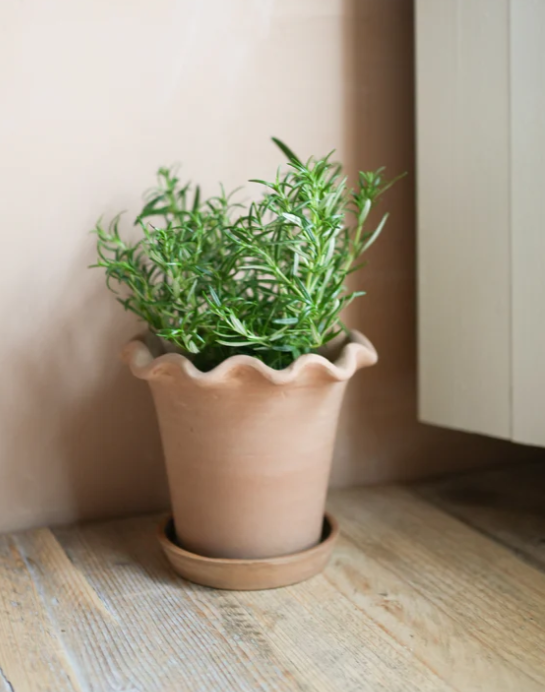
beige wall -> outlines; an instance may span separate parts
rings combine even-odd
[[[304,156],[336,148],[351,169],[385,163],[392,173],[413,169],[412,9],[408,0],[230,0],[89,0],[7,1],[0,5],[0,204],[2,263],[0,286],[3,333],[0,348],[3,370],[0,423],[0,529],[156,508],[165,504],[167,496],[156,425],[147,389],[132,379],[115,357],[121,345],[138,328],[105,290],[102,274],[85,269],[94,259],[94,242],[88,234],[99,214],[135,209],[157,166],[182,160],[184,173],[210,190],[219,179],[231,186],[252,176],[267,176],[280,160],[267,137],[279,135]],[[503,455],[507,448],[478,441],[468,446],[467,437],[428,430],[415,424],[414,270],[414,178],[413,174],[388,197],[393,218],[360,281],[370,292],[351,319],[375,341],[383,357],[379,367],[360,376],[351,391],[342,423],[334,482],[376,481],[485,459],[474,450]],[[455,453],[445,460],[444,443]]]

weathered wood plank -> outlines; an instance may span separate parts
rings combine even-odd
[[[545,580],[542,573],[521,561],[508,550],[483,536],[414,495],[410,491],[397,488],[373,488],[346,491],[331,498],[331,507],[340,520],[343,534],[358,545],[365,556],[386,568],[459,623],[469,635],[486,647],[494,649],[512,668],[540,685],[545,685]],[[518,689],[525,689],[522,681]],[[468,680],[473,673],[468,671]]]
[[[127,523],[133,528],[133,540],[137,538],[146,554],[154,552],[155,538],[148,529],[152,527],[150,519],[142,521],[116,522],[99,528],[96,548],[87,553],[91,565],[113,558],[107,569],[101,571],[102,590],[85,574],[81,562],[75,559],[77,549],[69,550],[70,559],[56,538],[39,537],[25,543],[24,549],[40,567],[43,592],[49,596],[55,595],[58,605],[55,614],[59,625],[66,633],[65,645],[71,652],[90,688],[99,691],[148,692],[170,690],[221,692],[234,690],[275,689],[257,686],[251,674],[251,667],[237,666],[228,643],[210,633],[180,587],[165,568],[152,579],[138,561],[137,555],[127,554],[131,545],[124,527]],[[116,536],[113,550],[108,551],[108,540]],[[67,531],[78,536],[78,528]],[[112,599],[105,596],[109,591],[115,595]]]
[[[79,678],[84,681],[85,689],[100,691],[119,690],[134,692],[145,689],[154,690],[159,689],[151,677],[146,678],[142,686],[134,672],[133,663],[138,660],[140,652],[134,650],[130,639],[126,638],[114,615],[101,600],[82,574],[71,562],[49,529],[43,529],[19,536],[19,547],[31,569],[32,575],[44,601],[50,605],[49,612],[64,647],[68,651]]]
[[[264,637],[256,637],[246,640],[234,637],[221,618],[211,619],[207,602],[215,592],[188,584],[174,574],[160,551],[155,534],[158,518],[143,517],[55,531],[56,535],[76,565],[81,569],[108,607],[124,625],[127,635],[135,645],[146,652],[145,659],[140,661],[162,681],[166,675],[162,667],[166,657],[172,680],[184,685],[183,690],[220,692],[260,690],[272,691],[291,690],[307,690],[295,670],[288,670],[269,648]],[[192,595],[198,590],[205,594],[202,601]]]
[[[49,616],[47,603],[18,548],[18,538],[11,536],[0,537],[0,690],[11,692],[79,692],[81,688],[76,675],[64,651],[54,624]]]
[[[411,652],[400,646],[370,619],[363,619],[339,592],[321,576],[310,581],[290,588],[288,594],[276,590],[253,595],[241,592],[232,595],[237,607],[230,603],[226,610],[227,615],[236,614],[234,631],[259,628],[270,646],[297,670],[303,672],[309,690],[324,689],[333,692],[373,692],[380,690],[392,692],[453,690],[449,684],[412,656]],[[223,595],[217,597],[222,608]]]
[[[545,688],[545,575],[499,544],[436,507],[408,488],[371,488],[334,492],[329,504],[338,517],[344,534],[325,574],[287,589],[249,593],[214,591],[184,582],[172,572],[160,552],[155,535],[157,517],[144,517],[51,530],[44,529],[0,539],[0,692],[149,692],[405,692],[538,692]],[[537,485],[525,472],[511,502],[539,503]],[[453,512],[457,506],[451,492],[435,482],[421,491]],[[495,536],[494,515],[480,510],[477,521],[465,504],[462,519]],[[507,482],[499,471],[487,485],[506,495]],[[506,532],[508,517],[500,514]]]
[[[180,636],[177,610],[198,614],[196,633],[209,641],[208,650],[214,648],[236,676],[232,686],[224,689],[242,690],[245,679],[253,689],[306,690],[320,692],[359,692],[381,690],[396,692],[453,690],[450,686],[371,620],[363,618],[353,607],[325,578],[321,577],[291,588],[266,592],[232,593],[211,590],[185,583],[173,575],[155,546],[154,525],[146,518],[110,524],[85,526],[77,531],[57,532],[58,538],[98,593],[117,615],[128,619],[133,625],[131,637],[150,638],[158,634],[168,641]],[[202,689],[202,672],[196,671],[193,688],[188,680],[188,689]],[[204,656],[191,641],[196,661]],[[123,560],[126,568],[120,571],[115,562]]]
[[[446,477],[421,483],[414,487],[415,492],[461,520],[499,542],[511,548],[530,563],[545,570],[545,463],[533,464],[502,468]]]
[[[343,537],[339,542],[326,576],[336,588],[348,598],[361,612],[363,617],[375,620],[395,639],[457,690],[461,692],[481,692],[486,689],[495,692],[541,692],[542,686],[508,663],[494,646],[493,641],[484,643],[473,636],[459,619],[455,618],[417,589],[390,569],[389,564],[383,564],[359,549],[355,543]]]

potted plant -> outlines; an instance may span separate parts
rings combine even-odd
[[[349,189],[340,165],[327,156],[303,162],[279,140],[272,139],[288,158],[287,171],[277,173],[273,181],[255,180],[262,188],[261,197],[244,207],[223,191],[208,200],[179,181],[172,169],[159,169],[157,183],[136,221],[143,233],[137,242],[126,242],[119,234],[119,216],[106,228],[98,222],[98,266],[105,269],[108,287],[117,291],[112,282],[124,288],[117,300],[148,324],[148,332],[125,347],[124,358],[136,376],[148,381],[155,401],[167,467],[174,521],[161,529],[161,541],[170,560],[183,575],[201,583],[229,588],[264,588],[301,580],[321,569],[327,560],[336,531],[335,519],[323,515],[339,411],[347,382],[358,369],[376,363],[377,353],[366,338],[342,325],[341,311],[362,292],[348,291],[346,281],[361,256],[377,238],[387,220],[385,214],[374,230],[366,230],[366,220],[381,195],[394,181],[384,182],[383,170],[360,172],[357,188]]]

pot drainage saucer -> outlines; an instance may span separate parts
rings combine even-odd
[[[300,552],[272,558],[252,559],[232,559],[204,557],[186,550],[177,544],[173,520],[171,516],[161,522],[159,529],[159,542],[168,560],[176,572],[189,581],[214,588],[234,590],[261,590],[282,587],[306,580],[322,571],[328,562],[339,533],[338,523],[331,514],[325,513],[322,538],[316,546]]]

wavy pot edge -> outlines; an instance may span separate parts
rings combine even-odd
[[[187,378],[202,386],[215,386],[232,377],[238,372],[250,368],[274,385],[286,385],[296,382],[308,369],[319,370],[324,379],[339,382],[349,380],[358,369],[374,365],[378,360],[378,354],[371,342],[357,330],[351,330],[346,340],[324,349],[324,353],[338,354],[334,361],[320,354],[306,354],[299,357],[285,369],[275,370],[256,358],[245,355],[231,356],[211,370],[204,372],[200,370],[186,357],[179,353],[165,353],[155,356],[147,343],[147,335],[142,335],[131,340],[122,350],[121,358],[130,368],[133,375],[144,380],[151,380],[166,374],[182,371]]]

